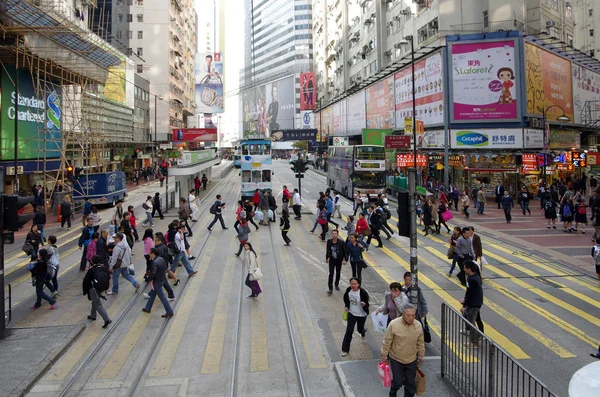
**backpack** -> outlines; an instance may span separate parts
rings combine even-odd
[[[168,243],[167,247],[169,250],[170,251],[169,254],[173,256],[176,256],[180,251],[179,247],[176,245],[175,241],[172,241]]]
[[[217,207],[217,203],[215,202],[210,208],[209,212],[214,215],[215,213],[216,215]]]
[[[577,213],[581,215],[586,215],[586,209],[584,205],[582,204],[581,204],[578,206]]]
[[[99,266],[94,266],[93,280],[92,281],[97,292],[101,292],[105,291],[109,289],[110,281],[110,277],[107,269],[103,266],[97,265]]]
[[[570,206],[568,203],[564,205],[563,210],[563,214],[561,214],[565,217],[570,217],[572,215]]]
[[[148,210],[149,208],[149,207],[146,203],[145,201],[142,205],[142,207],[144,210]]]
[[[247,212],[245,210],[241,210],[243,211],[240,211],[240,218],[246,218],[247,216]]]

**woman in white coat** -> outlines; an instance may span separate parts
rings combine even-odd
[[[247,276],[246,278],[245,285],[251,288],[252,294],[246,297],[249,298],[256,298],[262,291],[258,282],[258,281],[263,275],[259,273],[257,275],[257,270],[259,272],[257,260],[257,255],[252,246],[248,241],[243,245],[244,251],[243,262],[247,272]]]
[[[407,295],[402,292],[402,288],[400,282],[392,282],[390,285],[390,291],[385,293],[384,304],[377,308],[376,312],[377,314],[382,313],[388,316],[387,324],[389,325],[390,322],[396,318],[401,316],[405,306],[410,303]]]

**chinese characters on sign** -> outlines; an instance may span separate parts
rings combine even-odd
[[[450,166],[464,166],[465,164],[465,157],[462,155],[450,155],[448,158],[448,162]]]
[[[538,170],[538,159],[536,155],[537,154],[525,153],[523,154],[522,155],[522,168],[523,172],[527,172],[536,171]]]
[[[406,149],[411,147],[411,135],[396,135],[394,136],[385,136],[385,149]]]
[[[396,154],[396,166],[400,168],[414,167],[414,154]],[[427,166],[427,155],[418,154],[417,157],[417,166],[423,167]]]
[[[284,130],[274,131],[272,134],[272,141],[312,141],[316,140],[317,130],[315,129],[295,129],[291,130]]]

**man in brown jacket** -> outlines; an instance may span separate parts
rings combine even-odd
[[[471,229],[472,233],[472,244],[475,255],[474,261],[475,259],[476,263],[483,255],[482,243],[481,239],[479,235],[475,234],[475,230],[473,226],[468,227]]]
[[[417,366],[422,364],[425,351],[423,330],[420,322],[415,321],[416,308],[410,304],[405,306],[401,317],[399,317],[390,322],[386,332],[381,352],[381,360],[388,362],[388,356],[393,378],[389,396],[396,397],[399,389],[403,386],[405,387],[404,397],[413,397],[416,392],[416,376]]]

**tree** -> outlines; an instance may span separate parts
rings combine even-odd
[[[308,149],[308,141],[297,141],[293,143],[292,146],[293,147],[302,151],[306,152]]]

